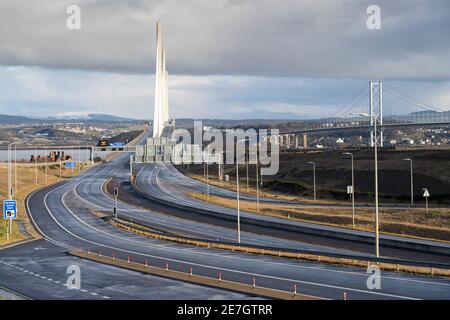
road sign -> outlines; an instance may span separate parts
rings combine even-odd
[[[108,139],[100,139],[98,143],[98,146],[101,147],[106,147],[110,145],[110,143]]]
[[[110,146],[113,147],[124,147],[125,145],[125,143],[123,142],[110,142]]]
[[[429,191],[426,189],[424,189],[424,192],[423,197],[430,197]]]
[[[353,186],[347,186],[347,194],[352,194],[353,192]]]
[[[16,219],[17,217],[17,204],[16,200],[4,200],[3,203],[3,217],[6,219]]]
[[[76,162],[72,162],[74,161],[70,162],[65,162],[65,167],[68,168],[75,168],[76,166]]]

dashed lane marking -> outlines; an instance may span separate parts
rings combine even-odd
[[[48,278],[37,273],[32,272],[1,260],[0,259],[0,263],[14,268],[30,275],[32,275],[39,278],[53,282],[56,284],[60,284],[63,286],[67,287],[68,289],[73,289],[78,290],[84,293],[90,294],[93,296],[99,296],[99,294],[95,292],[91,292],[85,289],[69,288],[68,284],[60,282],[61,281],[53,280],[52,278]],[[100,296],[104,299],[110,299],[110,297],[106,296]]]

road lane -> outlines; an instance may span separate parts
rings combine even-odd
[[[30,212],[39,228],[50,241],[73,248],[81,247],[105,254],[110,254],[114,251],[118,257],[126,258],[131,255],[133,260],[143,262],[146,258],[151,264],[162,267],[167,263],[176,270],[187,270],[192,266],[195,273],[214,276],[220,271],[226,279],[248,283],[256,275],[258,283],[284,290],[291,290],[294,283],[298,283],[303,293],[339,300],[345,290],[351,298],[371,299],[412,298],[450,298],[450,281],[446,279],[399,274],[388,272],[382,272],[382,288],[378,291],[369,290],[366,285],[367,275],[364,269],[338,266],[332,266],[316,263],[297,261],[199,248],[140,237],[113,227],[92,215],[88,210],[79,208],[75,211],[70,210],[71,202],[81,202],[69,198],[67,192],[87,176],[82,175],[67,182],[38,191],[29,196]],[[115,164],[111,163],[104,166]]]

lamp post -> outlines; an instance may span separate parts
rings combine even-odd
[[[11,146],[16,144],[18,142],[13,142],[9,144],[8,145],[8,200],[12,200],[13,191],[12,188],[12,172],[11,167],[12,163],[11,150]],[[7,222],[8,224],[6,228],[7,238],[8,242],[12,233],[12,218],[9,218],[9,222],[7,218]]]
[[[259,195],[259,168],[258,161],[259,163],[258,154],[257,152],[251,152],[253,153],[249,153],[249,157],[248,159],[250,162],[250,154],[255,154],[256,160],[255,158],[256,170],[256,196],[257,208],[257,212],[261,211],[260,210]]]
[[[411,206],[415,205],[414,204],[414,192],[413,175],[413,163],[412,159],[408,158],[407,158],[403,160],[405,161],[409,161],[410,163],[410,177],[411,201]]]
[[[316,201],[316,169],[315,162],[311,161],[307,163],[314,165],[313,166],[313,181],[314,197],[314,201]]]
[[[35,166],[35,184],[38,185],[38,172],[37,157],[37,148],[35,145],[35,154],[34,158]]]
[[[256,153],[256,192],[257,208],[257,212],[261,211],[260,210],[259,195],[259,181],[258,183],[259,175],[259,162],[258,153]]]
[[[378,150],[377,145],[378,147],[377,136],[377,124],[378,118],[375,114],[359,113],[355,114],[358,115],[371,118],[374,128],[373,130],[374,134],[374,160],[375,166],[374,164],[375,178],[375,245],[375,249],[376,257],[379,257],[379,214],[378,191]]]
[[[45,180],[45,184],[49,183],[48,182],[47,169],[47,148],[45,148],[44,151],[44,170]]]
[[[240,230],[240,205],[239,186],[239,158],[238,145],[240,142],[244,142],[250,140],[248,139],[244,139],[236,142],[236,187],[237,207],[237,231],[238,243],[242,242],[241,241]]]
[[[81,166],[81,149],[79,145],[78,148],[78,160],[77,164],[78,170],[78,174],[80,174]]]
[[[210,197],[210,193],[209,176],[209,165],[210,149],[210,145],[208,145],[207,148],[206,161],[204,161],[204,173],[206,178],[207,192],[207,199],[209,202]],[[203,160],[205,160],[204,157]]]
[[[60,153],[59,160],[59,180],[63,179],[62,178],[62,153]]]
[[[352,223],[353,229],[355,226],[355,203],[354,198],[355,200],[354,193],[354,158],[353,154],[354,153],[346,152],[341,154],[345,155],[349,155],[351,156],[351,160],[352,184],[352,194],[351,192],[352,198]]]
[[[248,193],[249,191],[249,153],[248,155],[246,151],[245,156],[246,154],[245,160],[246,158],[246,187]]]
[[[74,149],[72,145],[71,152],[71,160],[72,160],[71,162],[75,161],[74,160]],[[72,164],[71,165],[71,174],[73,178],[74,175],[74,168]]]
[[[13,189],[14,195],[17,193],[18,187],[17,170],[17,145],[14,145],[14,191]]]

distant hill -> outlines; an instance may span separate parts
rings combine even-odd
[[[129,118],[119,117],[111,115],[103,114],[92,114],[76,116],[38,118],[25,117],[25,116],[4,115],[0,115],[0,125],[7,125],[5,124],[14,125],[25,124],[54,123],[63,121],[66,122],[116,122],[128,122],[126,123],[142,122],[142,120],[138,120]]]
[[[39,122],[34,119],[21,116],[3,115],[0,114],[0,124],[25,124]]]
[[[414,112],[409,114],[408,115],[408,116],[421,117],[449,117],[450,115],[450,111],[444,111],[440,112],[440,111],[429,110],[425,110],[423,111]]]
[[[139,120],[129,118],[113,116],[114,115],[100,114],[88,114],[88,119],[91,120],[95,121],[118,122],[130,122],[141,121]]]

